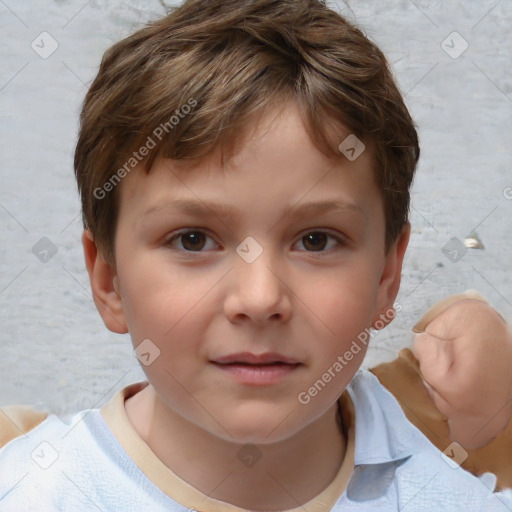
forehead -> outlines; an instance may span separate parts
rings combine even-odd
[[[353,162],[342,153],[335,159],[329,158],[318,149],[310,139],[297,106],[291,102],[286,108],[269,113],[247,127],[237,138],[237,143],[233,152],[226,153],[220,148],[201,160],[176,160],[157,158],[149,174],[138,168],[123,181],[121,189],[121,210],[137,208],[139,215],[149,210],[156,210],[173,196],[187,201],[192,210],[191,198],[199,203],[211,198],[235,201],[242,209],[244,204],[253,208],[259,200],[261,207],[273,203],[291,203],[322,196],[324,200],[344,200],[347,204],[375,194],[375,183],[370,148],[365,149]],[[339,128],[335,135],[341,143],[352,135],[347,129]],[[226,207],[226,213],[236,216],[235,209]]]

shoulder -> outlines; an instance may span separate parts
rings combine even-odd
[[[46,419],[48,415],[48,412],[39,411],[31,407],[22,405],[8,405],[0,408],[0,448],[16,437],[20,436],[25,434]]]
[[[354,377],[347,389],[354,404],[355,416],[355,441],[354,474],[347,488],[346,496],[348,503],[364,505],[394,506],[400,509],[409,504],[410,509],[419,511],[472,509],[477,510],[507,510],[512,509],[511,497],[499,496],[493,492],[496,477],[489,472],[478,478],[462,468],[457,462],[457,453],[450,452],[451,458],[434,446],[421,431],[408,421],[400,405],[393,396],[379,381],[375,375],[365,370],[360,370]]]
[[[52,414],[38,415],[28,408],[20,409],[16,407],[0,411],[9,414],[9,420],[3,414],[2,427],[17,420],[17,427],[5,427],[5,433],[9,429],[10,440],[0,448],[0,510],[10,506],[7,510],[53,510],[61,505],[60,501],[73,487],[74,474],[79,474],[85,470],[90,476],[92,467],[97,476],[101,473],[98,463],[98,451],[95,447],[94,430],[95,417],[94,410],[81,412],[63,419]],[[22,427],[32,426],[23,433],[18,429]],[[20,414],[17,419],[13,413]]]
[[[89,409],[61,418],[51,414],[25,434],[14,438],[0,449],[0,511],[9,510],[79,510],[83,511],[112,510],[134,511],[139,510],[170,510],[169,503],[174,503],[148,480],[123,449],[103,419],[99,409]]]

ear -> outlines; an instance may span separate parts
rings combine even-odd
[[[393,307],[400,285],[402,265],[405,253],[409,240],[411,227],[408,221],[403,227],[399,235],[386,254],[384,267],[381,276],[379,287],[376,314],[372,321],[372,327],[377,330],[381,329],[391,322],[394,317],[394,312],[389,314]]]
[[[90,230],[85,230],[82,236],[82,240],[86,266],[90,281],[93,299],[97,309],[105,325],[110,331],[121,334],[127,333],[128,331],[120,295],[114,282],[116,275],[115,269],[110,264],[106,262],[98,251]]]

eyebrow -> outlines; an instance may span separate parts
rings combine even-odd
[[[192,215],[199,217],[210,217],[213,215],[221,219],[226,219],[230,220],[241,216],[241,211],[228,205],[207,201],[198,201],[187,199],[174,199],[176,200],[163,202],[153,206],[143,213],[143,217],[151,216],[161,210],[165,209],[169,209]],[[318,214],[331,212],[346,213],[347,211],[357,213],[365,218],[367,217],[363,209],[359,206],[352,203],[348,203],[332,200],[306,203],[296,207],[292,207],[282,216],[303,217]]]

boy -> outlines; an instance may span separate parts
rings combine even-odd
[[[85,257],[95,303],[107,328],[118,333],[129,333],[148,380],[123,389],[102,410],[83,411],[66,423],[51,416],[23,438],[10,442],[0,453],[0,510],[296,510],[431,510],[508,510],[507,497],[491,493],[494,481],[486,475],[480,479],[445,462],[436,448],[407,420],[396,402],[371,373],[358,371],[367,349],[360,336],[370,327],[381,329],[392,320],[403,258],[409,238],[409,191],[419,153],[416,131],[381,52],[356,29],[317,0],[188,1],[171,13],[108,50],[85,100],[75,158],[75,170],[82,201]]]

